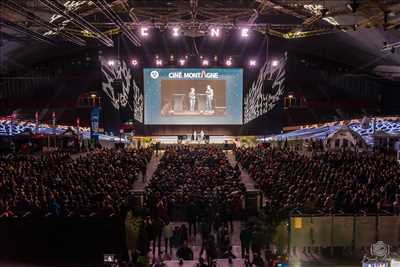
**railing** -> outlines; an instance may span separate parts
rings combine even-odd
[[[297,214],[292,212],[288,225],[286,238],[287,243],[281,242],[280,247],[284,250],[288,248],[291,259],[309,259],[336,258],[361,259],[363,255],[367,253],[371,245],[378,241],[382,241],[392,247],[399,247],[400,243],[400,216],[387,215],[389,213],[377,214],[366,214],[358,215],[341,213],[339,214],[322,215],[308,214]],[[285,228],[281,228],[281,235],[285,233]]]

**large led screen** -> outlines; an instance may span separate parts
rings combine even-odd
[[[210,68],[206,69],[192,68],[144,68],[144,118],[145,124],[160,125],[207,125],[211,124],[220,125],[238,125],[242,124],[242,108],[243,74],[242,69],[230,68]]]

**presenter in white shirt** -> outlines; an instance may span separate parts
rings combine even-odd
[[[192,112],[196,111],[195,110],[196,99],[195,88],[191,88],[189,94],[189,98],[190,106],[189,110]]]
[[[213,110],[212,103],[214,95],[214,92],[210,85],[207,85],[207,88],[205,94],[206,92],[206,112],[212,112]]]

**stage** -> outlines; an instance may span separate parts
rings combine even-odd
[[[233,144],[239,141],[239,137],[233,136],[209,136],[208,139],[203,138],[203,140],[200,140],[200,135],[198,139],[199,140],[193,140],[193,136],[191,135],[181,135],[177,136],[153,136],[152,138],[154,142],[158,142],[163,145],[174,144],[196,145],[207,144]]]

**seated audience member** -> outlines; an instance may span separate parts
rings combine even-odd
[[[235,170],[230,164],[224,152],[218,147],[205,145],[197,147],[183,146],[173,146],[167,147],[152,178],[146,189],[146,193],[150,209],[155,210],[160,199],[165,199],[165,206],[167,209],[167,214],[174,214],[181,210],[184,214],[177,214],[185,217],[189,224],[189,235],[196,234],[198,223],[203,218],[215,218],[216,213],[223,213],[225,221],[219,220],[222,224],[232,220],[233,216],[233,207],[241,207],[242,203],[242,197],[245,192],[245,187],[240,178],[240,170]]]
[[[400,169],[395,159],[386,155],[371,152],[359,153],[352,151],[328,151],[323,153],[309,155],[299,152],[292,152],[259,146],[254,148],[239,148],[235,150],[236,159],[255,181],[264,194],[267,200],[265,209],[271,213],[278,214],[282,212],[299,211],[310,213],[320,212],[325,213],[372,213],[384,211],[391,213],[399,213],[400,202],[397,196],[400,192]]]
[[[16,154],[0,155],[0,201],[4,203],[0,207],[0,216],[7,217],[22,217],[31,216],[38,217],[49,216],[53,217],[90,216],[107,217],[121,214],[124,208],[133,183],[141,169],[145,167],[151,158],[153,150],[147,149],[132,150],[128,149],[95,149],[85,154],[73,157],[70,152],[58,151],[36,155],[24,155]]]
[[[193,260],[193,252],[191,248],[189,247],[188,246],[188,242],[186,241],[184,241],[182,247],[179,248],[176,253],[177,258],[185,260]]]

